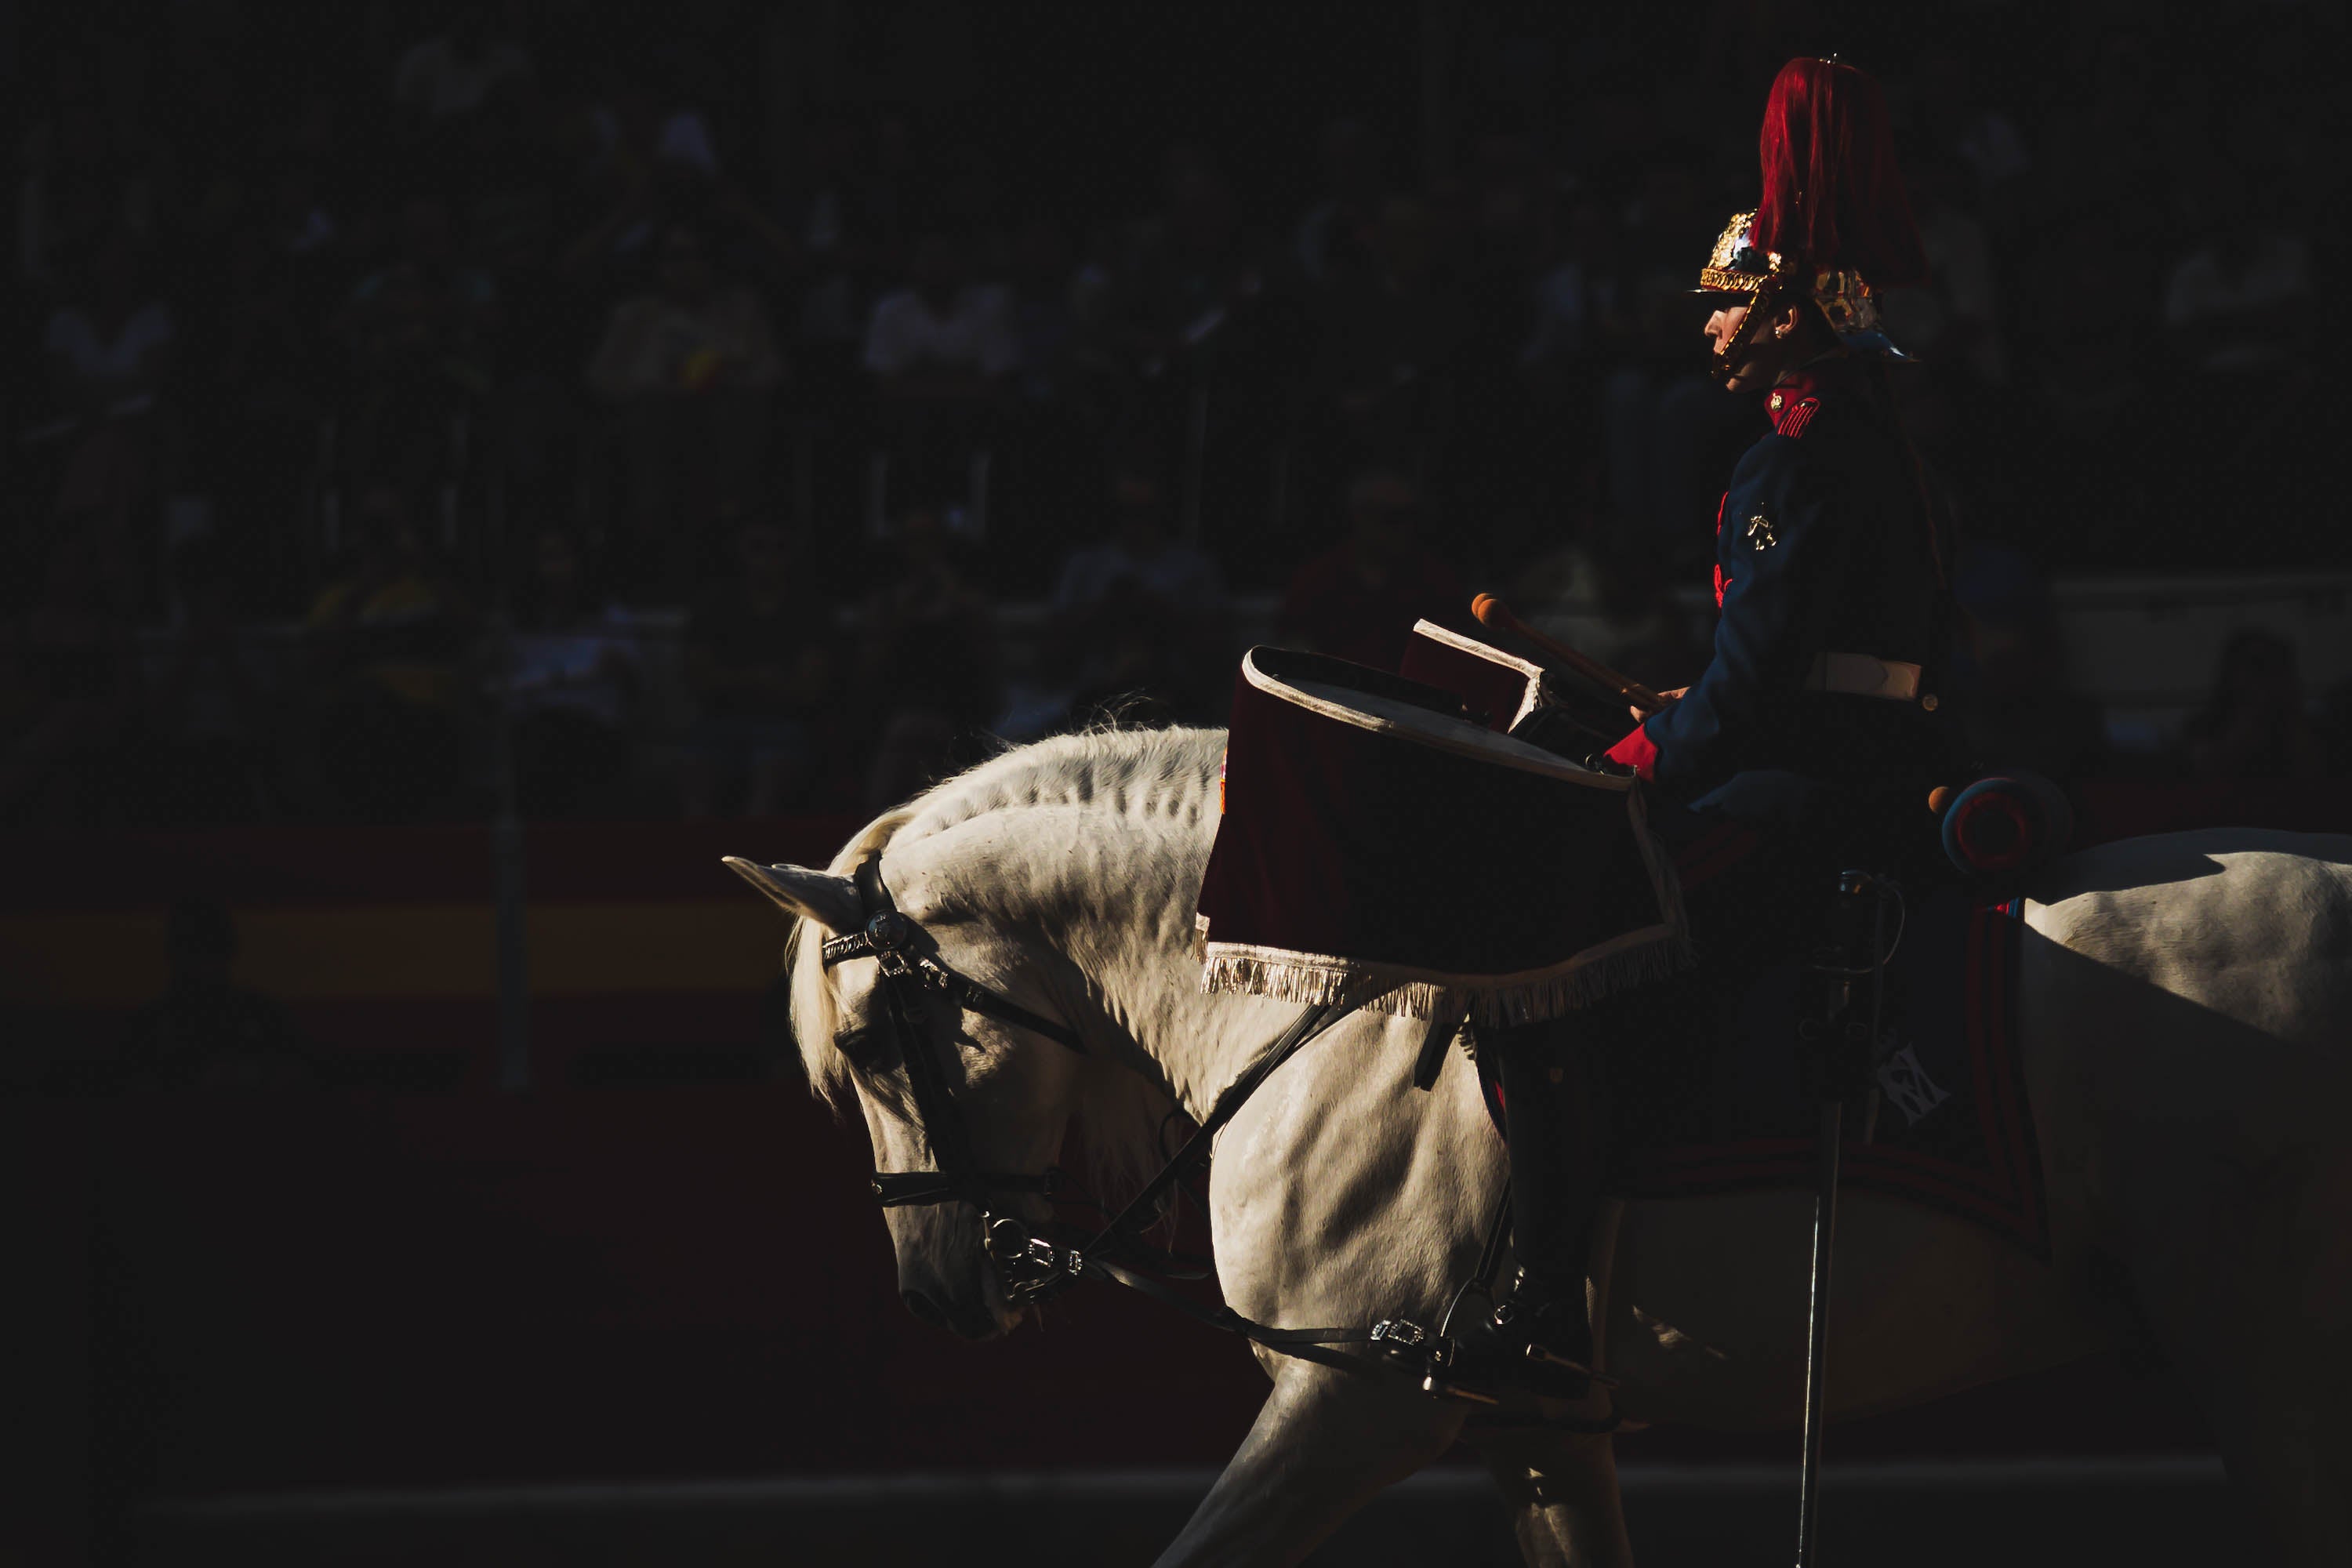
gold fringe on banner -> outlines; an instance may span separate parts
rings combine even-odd
[[[1384,1014],[1424,1019],[1467,1015],[1477,1024],[1503,1026],[1547,1020],[1610,994],[1685,969],[1692,962],[1687,940],[1663,925],[1631,932],[1582,952],[1560,965],[1526,973],[1488,976],[1444,975],[1406,967],[1210,942],[1204,964],[1204,989],[1212,993],[1251,994],[1304,1005],[1330,1004],[1378,991],[1363,1006]]]
[[[1329,1005],[1377,992],[1362,1007],[1393,1016],[1427,1019],[1468,1015],[1474,1023],[1502,1026],[1548,1020],[1610,995],[1688,969],[1694,962],[1677,875],[1648,829],[1639,790],[1627,793],[1632,824],[1656,900],[1659,919],[1540,969],[1503,974],[1465,974],[1213,940],[1208,918],[1196,914],[1192,950],[1203,966],[1203,988],[1210,993],[1251,994],[1303,1005]]]

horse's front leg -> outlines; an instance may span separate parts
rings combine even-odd
[[[1560,1433],[1480,1432],[1475,1442],[1496,1479],[1511,1513],[1516,1538],[1529,1568],[1631,1568],[1633,1559],[1625,1529],[1611,1439],[1605,1436],[1580,1436]]]
[[[1461,1414],[1427,1397],[1398,1377],[1348,1372],[1278,1356],[1272,1369],[1276,1384],[1244,1442],[1181,1533],[1158,1560],[1160,1568],[1184,1564],[1287,1564],[1297,1563],[1383,1487],[1404,1478],[1446,1452],[1461,1427]]]

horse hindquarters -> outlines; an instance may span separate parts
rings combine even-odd
[[[2029,922],[2042,941],[2027,943],[2029,1066],[2055,1211],[2071,1205],[2073,1227],[2126,1258],[2142,1305],[2184,1388],[2210,1415],[2231,1475],[2275,1534],[2279,1560],[2296,1564],[2352,1563],[2352,1445],[2344,1424],[2352,1387],[2352,1163],[2337,1119],[2352,1093],[2352,840],[2232,831],[2126,841],[2063,863]]]
[[[2194,1256],[2182,1247],[2152,1248],[2134,1269],[2156,1327],[2174,1362],[2198,1385],[2233,1481],[2271,1527],[2278,1561],[2300,1568],[2352,1563],[2352,1277],[2340,1228],[2352,1212],[2352,1158],[2339,1156],[2245,1193],[2242,1202],[2216,1202],[2178,1235],[2207,1245]]]
[[[2141,1303],[2182,1389],[2206,1413],[2233,1482],[2271,1535],[2268,1551],[2250,1546],[2248,1558],[2307,1568],[2352,1563],[2352,1435],[2345,1425],[2352,1406],[2352,1254],[2342,1228],[2352,1213],[2352,1156],[2336,1152],[2251,1170],[2213,1151],[2168,1173],[2172,1182],[2144,1181],[2137,1189],[2144,1209],[2128,1221],[2131,1275]]]

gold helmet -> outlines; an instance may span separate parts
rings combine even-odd
[[[1715,373],[1727,378],[1738,369],[1752,333],[1764,317],[1795,300],[1810,301],[1850,351],[1901,355],[1884,333],[1869,276],[1885,286],[1925,280],[1925,259],[1894,160],[1886,111],[1875,83],[1860,71],[1834,61],[1800,58],[1788,62],[1773,83],[1759,143],[1764,197],[1756,210],[1735,215],[1718,237],[1699,279],[1698,292],[1732,296],[1750,306],[1746,322],[1717,349]]]

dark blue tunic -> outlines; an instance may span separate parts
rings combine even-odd
[[[1775,388],[1767,402],[1774,427],[1742,457],[1719,510],[1716,577],[1720,613],[1710,665],[1685,697],[1647,720],[1610,753],[1652,780],[1665,799],[1759,823],[1860,808],[1891,816],[1901,804],[1925,817],[1924,796],[1950,769],[1945,727],[1935,711],[1943,583],[1940,552],[1909,449],[1852,359],[1822,359]],[[1811,689],[1808,684],[1824,653],[1864,655],[1927,667],[1918,697],[1905,700]]]

